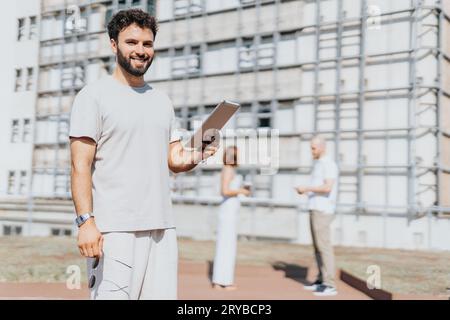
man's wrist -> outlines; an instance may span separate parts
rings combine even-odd
[[[94,217],[93,213],[91,212],[87,212],[89,213],[86,213],[78,215],[76,219],[75,218],[75,222],[79,228],[89,220]]]
[[[84,228],[86,228],[90,226],[95,226],[95,220],[93,216],[91,216],[88,220],[79,227],[80,230]]]

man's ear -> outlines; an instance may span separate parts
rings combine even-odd
[[[110,43],[111,47],[112,50],[115,55],[117,54],[117,44],[115,40],[114,39],[110,39]]]

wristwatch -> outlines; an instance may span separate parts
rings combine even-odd
[[[77,218],[75,220],[75,221],[79,228],[80,227],[89,219],[89,218],[94,217],[92,213],[87,213],[77,216]]]

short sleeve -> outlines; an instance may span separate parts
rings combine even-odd
[[[99,108],[98,102],[90,94],[84,87],[77,95],[74,100],[71,112],[70,123],[69,137],[88,137],[93,139],[97,144],[101,136],[102,130],[102,117]]]
[[[337,179],[338,177],[338,169],[336,164],[332,161],[328,161],[324,167],[324,178],[327,179]]]
[[[177,142],[182,140],[183,134],[182,136],[181,125],[179,119],[176,118],[173,108],[171,110],[171,115],[170,132],[169,143]]]

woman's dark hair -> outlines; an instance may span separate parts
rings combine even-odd
[[[154,38],[156,38],[156,34],[158,30],[158,24],[156,19],[152,16],[146,12],[140,9],[130,9],[126,10],[122,10],[116,13],[108,24],[107,26],[109,37],[110,39],[114,39],[117,43],[119,33],[124,29],[133,24],[135,24],[143,29],[146,28],[151,30],[153,34]]]
[[[237,157],[238,159],[238,148],[235,146],[230,146],[225,149],[223,155],[223,164],[225,165],[238,166]]]

